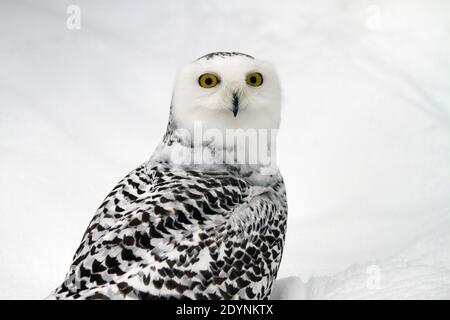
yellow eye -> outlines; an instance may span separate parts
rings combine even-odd
[[[214,74],[210,73],[206,73],[202,75],[201,75],[198,80],[200,86],[204,88],[212,88],[216,86],[217,86],[220,81],[220,79]]]
[[[253,72],[246,75],[246,83],[251,86],[257,87],[262,85],[263,81],[263,77],[261,73],[257,72]]]

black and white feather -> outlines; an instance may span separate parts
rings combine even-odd
[[[174,161],[174,155],[179,158],[195,155],[200,146],[186,135],[192,128],[191,120],[201,121],[206,127],[237,128],[277,128],[279,124],[279,89],[278,80],[270,66],[249,56],[235,53],[216,53],[200,58],[181,71],[176,84],[167,133],[151,158],[122,179],[101,204],[85,233],[64,282],[51,294],[51,298],[64,299],[268,299],[280,265],[286,231],[287,205],[284,183],[278,169],[262,174],[260,164],[213,163],[203,164]],[[257,89],[270,91],[266,94],[245,87],[245,82],[237,84],[245,88],[240,91],[241,110],[236,118],[228,109],[229,90],[235,90],[234,83],[254,69],[264,75],[266,86]],[[221,88],[206,94],[196,87],[197,76],[207,71],[221,75]],[[202,141],[201,146],[214,156],[234,149],[233,145],[219,146],[214,143]],[[208,104],[205,112],[189,110],[189,104],[184,102],[194,99],[199,109],[203,98]],[[181,128],[185,129],[183,135],[176,131]],[[194,92],[185,92],[191,85]],[[265,113],[269,120],[256,113]],[[194,98],[195,90],[199,90],[198,96]],[[215,102],[213,95],[217,96],[217,108]],[[209,121],[215,112],[214,121]],[[228,74],[223,70],[234,71]],[[190,112],[190,117],[183,116]]]

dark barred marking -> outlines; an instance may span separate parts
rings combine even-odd
[[[243,56],[252,59],[254,59],[254,57],[250,55],[242,53],[236,52],[214,52],[205,55],[197,59],[197,61],[203,59],[208,60],[212,59],[216,57],[227,58],[225,57],[239,56]]]

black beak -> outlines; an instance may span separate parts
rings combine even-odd
[[[237,93],[233,93],[232,101],[233,107],[232,111],[234,115],[234,117],[236,117],[239,110],[239,97]]]

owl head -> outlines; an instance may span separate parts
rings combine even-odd
[[[172,101],[172,119],[178,128],[193,130],[195,122],[201,123],[204,128],[224,130],[231,129],[279,129],[280,118],[281,94],[279,79],[273,66],[269,63],[245,54],[232,52],[219,52],[206,55],[183,67],[176,78]]]

